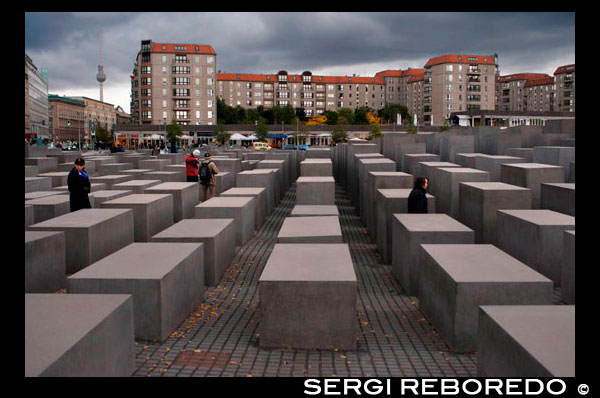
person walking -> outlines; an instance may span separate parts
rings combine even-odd
[[[212,161],[210,153],[206,152],[205,155],[205,159],[201,162],[199,170],[199,176],[200,182],[202,186],[202,200],[203,202],[215,196],[215,190],[216,180],[215,175],[219,173],[218,169],[214,162]],[[210,194],[207,198],[207,191],[210,191]]]
[[[198,174],[200,161],[198,159],[200,156],[200,151],[196,149],[191,153],[186,154],[185,160],[186,168],[186,178],[187,182],[199,182]]]
[[[427,201],[426,192],[428,185],[428,178],[422,177],[417,177],[414,182],[414,186],[412,190],[409,195],[407,204],[408,209],[408,213],[428,213],[428,206]]]
[[[91,189],[91,186],[88,175],[85,171],[85,161],[82,157],[78,157],[75,161],[74,167],[70,170],[67,180],[67,184],[70,197],[70,211],[72,212],[86,208],[91,208],[88,195]]]

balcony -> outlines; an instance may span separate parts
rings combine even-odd
[[[481,69],[477,68],[470,68],[467,70],[467,74],[479,74],[477,75],[481,74]]]

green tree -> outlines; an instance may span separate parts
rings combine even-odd
[[[338,121],[342,124],[349,125],[353,125],[354,123],[354,113],[352,109],[347,108],[343,108],[337,111],[338,117]]]
[[[176,144],[177,138],[183,135],[183,131],[181,125],[179,124],[174,120],[169,125],[167,128],[166,136],[166,140],[172,144]]]
[[[354,119],[353,124],[358,125],[367,125],[369,124],[369,120],[367,118],[367,113],[371,110],[367,107],[360,107],[362,108],[357,108],[354,112]]]
[[[291,124],[296,114],[295,109],[289,104],[283,107],[279,106],[272,107],[272,111],[274,116],[274,124],[280,124],[282,123],[287,124]]]
[[[382,138],[383,136],[381,128],[379,125],[375,125],[371,130],[368,137],[370,141],[371,140],[375,138]]]
[[[410,134],[415,134],[416,132],[415,125],[414,127],[413,120],[413,116],[412,118],[409,114],[408,120],[407,133]]]
[[[266,126],[266,122],[264,118],[261,117],[258,121],[258,124],[256,129],[254,133],[260,142],[265,142],[267,141],[268,133]]]
[[[339,143],[345,142],[347,138],[347,133],[345,129],[344,129],[342,125],[336,125],[332,133],[332,139],[336,144]]]
[[[411,115],[409,113],[407,107],[397,104],[385,104],[387,105],[378,112],[380,116],[384,122],[388,122],[395,123],[397,119],[397,114],[401,114],[401,119],[404,120],[409,119]]]
[[[102,126],[96,122],[95,127],[96,142],[109,143],[113,141],[114,137],[114,133],[109,132],[106,128],[102,127]]]
[[[334,111],[327,111],[324,113],[327,118],[326,124],[329,125],[337,125],[339,117],[338,118],[338,113]]]
[[[228,141],[231,135],[227,130],[225,124],[220,122],[218,122],[213,131],[213,137],[215,137],[219,143],[223,145]]]

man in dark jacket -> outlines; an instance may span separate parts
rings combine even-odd
[[[423,177],[417,177],[414,182],[414,186],[408,198],[408,213],[428,213],[428,207],[426,194],[426,190],[428,186],[428,179]]]
[[[70,194],[70,212],[85,208],[91,208],[88,195],[90,193],[91,185],[87,174],[84,169],[85,167],[85,160],[80,157],[75,160],[75,166],[70,172],[67,179],[68,190]]]

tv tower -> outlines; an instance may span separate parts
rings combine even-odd
[[[99,82],[100,92],[100,101],[103,102],[103,84],[106,79],[106,76],[103,70],[102,53],[102,46],[101,48],[102,40],[102,32],[100,32],[100,62],[98,66],[98,72],[96,76],[97,81]]]

